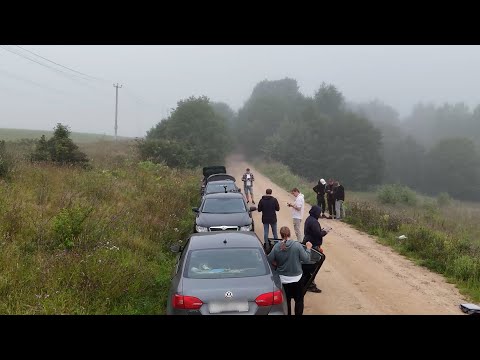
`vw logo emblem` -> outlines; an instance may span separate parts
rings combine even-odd
[[[233,297],[233,293],[231,291],[227,291],[225,294],[225,298],[231,298]]]

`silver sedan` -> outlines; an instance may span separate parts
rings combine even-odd
[[[176,265],[171,283],[167,305],[167,315],[198,315],[221,314],[264,315],[287,315],[286,297],[278,275],[273,272],[268,262],[260,240],[253,232],[224,231],[216,233],[198,233],[192,235],[184,246],[174,246],[171,250],[179,252],[178,260]]]

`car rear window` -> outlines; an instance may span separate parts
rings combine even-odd
[[[216,184],[209,183],[206,188],[206,193],[212,193],[225,192],[225,186],[227,187],[226,191],[231,191],[236,189],[235,184],[232,183]]]
[[[202,210],[203,213],[215,213],[220,214],[239,213],[246,212],[247,210],[244,203],[243,199],[239,198],[211,198],[205,200]]]
[[[228,278],[251,277],[267,275],[268,271],[266,260],[262,256],[261,249],[257,248],[231,248],[227,249],[211,249],[193,250],[189,253],[185,269],[185,276],[189,278],[206,279]]]

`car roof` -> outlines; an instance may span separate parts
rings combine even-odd
[[[203,199],[218,198],[242,198],[243,200],[243,194],[236,192],[226,192],[228,193],[222,192],[217,193],[206,194]]]
[[[196,233],[191,235],[189,243],[189,249],[192,250],[217,248],[234,248],[243,247],[247,248],[256,247],[262,247],[260,240],[254,232],[226,231],[221,231],[215,232]]]

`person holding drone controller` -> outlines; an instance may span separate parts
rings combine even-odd
[[[304,195],[296,187],[291,190],[291,194],[295,197],[294,203],[287,203],[287,206],[292,208],[292,214],[294,229],[295,234],[297,241],[302,242],[301,231],[301,222],[303,218],[305,201],[304,200]]]

